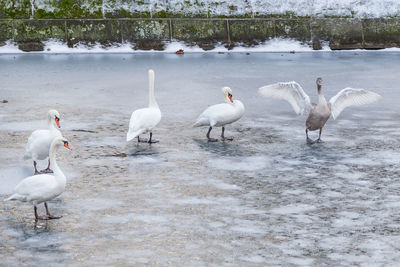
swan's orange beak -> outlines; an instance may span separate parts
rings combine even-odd
[[[69,146],[69,145],[67,141],[64,142],[64,147],[68,148],[70,151],[71,149]]]
[[[230,95],[228,96],[231,102],[233,103],[232,95]]]
[[[56,116],[55,120],[58,127],[60,128],[59,118],[57,117]]]

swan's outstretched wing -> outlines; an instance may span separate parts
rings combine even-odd
[[[305,93],[301,86],[297,82],[293,81],[291,82],[282,82],[269,85],[259,88],[259,94],[265,97],[279,99],[283,99],[289,102],[297,115],[303,114],[311,108],[311,104],[309,96]]]
[[[344,108],[351,106],[356,106],[375,102],[382,97],[378,94],[367,90],[361,89],[356,89],[348,87],[344,89],[339,92],[329,100],[331,107],[331,113],[333,118],[336,119]]]

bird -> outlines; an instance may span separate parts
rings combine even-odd
[[[50,168],[50,160],[49,158],[48,167],[40,172],[37,169],[37,160],[44,160],[49,157],[49,149],[52,142],[55,137],[61,136],[61,132],[56,127],[60,128],[60,113],[56,110],[53,109],[48,111],[47,116],[48,125],[48,129],[36,130],[31,134],[26,145],[26,151],[24,155],[24,159],[33,159],[35,174],[44,173],[51,173],[52,171]]]
[[[49,151],[51,168],[53,169],[54,174],[40,174],[27,177],[17,184],[12,195],[3,201],[17,200],[23,202],[29,202],[34,205],[34,214],[36,220],[43,220],[58,219],[63,216],[54,216],[50,214],[47,204],[47,201],[51,200],[62,194],[65,190],[66,182],[66,177],[58,166],[56,160],[56,151],[58,147],[63,146],[71,150],[67,139],[61,136],[55,138],[52,142]],[[43,202],[47,213],[45,216],[39,216],[37,212],[37,206]]]
[[[157,103],[154,96],[154,72],[151,68],[148,72],[149,78],[149,107],[136,110],[132,113],[129,124],[129,129],[126,137],[127,142],[137,137],[138,142],[157,143],[157,140],[152,139],[152,131],[155,126],[157,126],[161,119],[161,112]],[[143,134],[149,132],[151,133],[148,140],[144,139],[140,139],[139,135]]]
[[[244,106],[242,102],[238,100],[233,100],[232,91],[229,87],[223,87],[222,90],[223,97],[226,103],[219,104],[213,105],[204,110],[193,125],[193,127],[210,126],[206,136],[209,142],[215,142],[219,140],[210,137],[210,133],[213,127],[222,127],[222,131],[221,135],[222,141],[228,140],[232,141],[234,137],[225,137],[224,134],[225,129],[224,125],[230,124],[240,119],[243,115],[245,110]]]
[[[269,85],[259,88],[259,94],[264,97],[271,98],[282,99],[289,102],[297,115],[303,114],[309,110],[309,114],[306,123],[306,143],[311,144],[322,142],[321,138],[322,130],[328,119],[332,116],[335,121],[344,108],[351,106],[355,106],[372,103],[377,101],[382,97],[378,94],[364,89],[356,89],[348,87],[340,91],[328,101],[325,98],[322,91],[322,84],[323,80],[319,77],[316,81],[318,96],[318,103],[311,102],[309,97],[298,83],[294,81],[288,82],[282,82]],[[308,131],[314,131],[319,129],[319,135],[317,140],[311,140],[308,135]]]

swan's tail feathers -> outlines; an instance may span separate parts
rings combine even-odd
[[[15,194],[11,195],[10,197],[3,200],[4,202],[12,200],[15,200],[14,196],[15,198]]]
[[[135,138],[144,132],[142,129],[135,131],[132,130],[131,132],[131,130],[130,128],[127,134],[127,139],[126,137],[127,142],[128,142]]]
[[[209,120],[207,118],[201,117],[199,118],[198,118],[196,122],[191,126],[193,127],[197,127],[209,125]]]
[[[126,141],[128,142],[135,138],[136,136],[135,137],[132,133],[128,132],[127,135]]]

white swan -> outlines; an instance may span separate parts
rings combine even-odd
[[[195,127],[206,126],[210,126],[206,136],[207,136],[208,141],[215,142],[219,140],[209,137],[212,127],[218,127],[222,126],[222,131],[221,136],[222,140],[233,140],[233,138],[228,138],[224,136],[224,126],[232,123],[240,119],[244,113],[245,109],[241,101],[237,100],[233,100],[232,95],[232,90],[228,87],[224,87],[222,90],[223,97],[226,103],[214,105],[209,107],[199,116],[197,120],[193,126]]]
[[[372,103],[380,99],[380,95],[373,92],[362,89],[345,88],[338,93],[328,101],[325,98],[322,92],[322,78],[318,78],[316,81],[319,99],[318,104],[310,101],[309,96],[304,91],[300,85],[294,81],[290,82],[277,83],[259,88],[259,92],[262,96],[272,98],[283,99],[289,102],[294,110],[299,115],[309,110],[310,112],[306,122],[306,133],[307,143],[321,142],[321,135],[324,125],[331,115],[335,119],[337,118],[343,109],[350,106],[354,106]],[[319,136],[316,141],[312,141],[308,136],[308,131],[319,130]]]
[[[56,161],[56,148],[63,145],[65,147],[69,149],[68,141],[62,137],[56,137],[52,142],[49,150],[51,167],[54,171],[54,175],[48,174],[42,174],[30,176],[21,181],[14,189],[14,193],[4,201],[17,200],[24,202],[31,202],[34,206],[34,210],[35,218],[44,220],[61,218],[61,216],[52,216],[50,213],[46,202],[55,198],[64,192],[66,184],[66,178],[62,171],[59,168]],[[37,211],[37,205],[44,202],[47,216],[38,216]]]
[[[154,94],[154,71],[150,69],[148,72],[149,76],[149,106],[150,107],[136,110],[132,113],[131,118],[129,124],[129,129],[127,135],[127,142],[137,137],[138,142],[142,142],[155,143],[159,141],[155,140],[152,140],[152,129],[160,122],[161,118],[161,112],[155,99]],[[149,140],[140,140],[139,135],[150,132],[150,136]]]
[[[60,132],[56,127],[60,128],[60,115],[58,111],[54,110],[49,110],[47,115],[48,123],[48,130],[37,130],[32,133],[28,139],[26,147],[26,151],[23,159],[33,159],[34,166],[35,170],[35,174],[38,174],[37,165],[36,160],[44,160],[49,157],[49,152],[50,146],[54,138],[61,136]],[[49,158],[48,168],[41,172],[47,173],[51,173],[50,164],[50,160]]]

